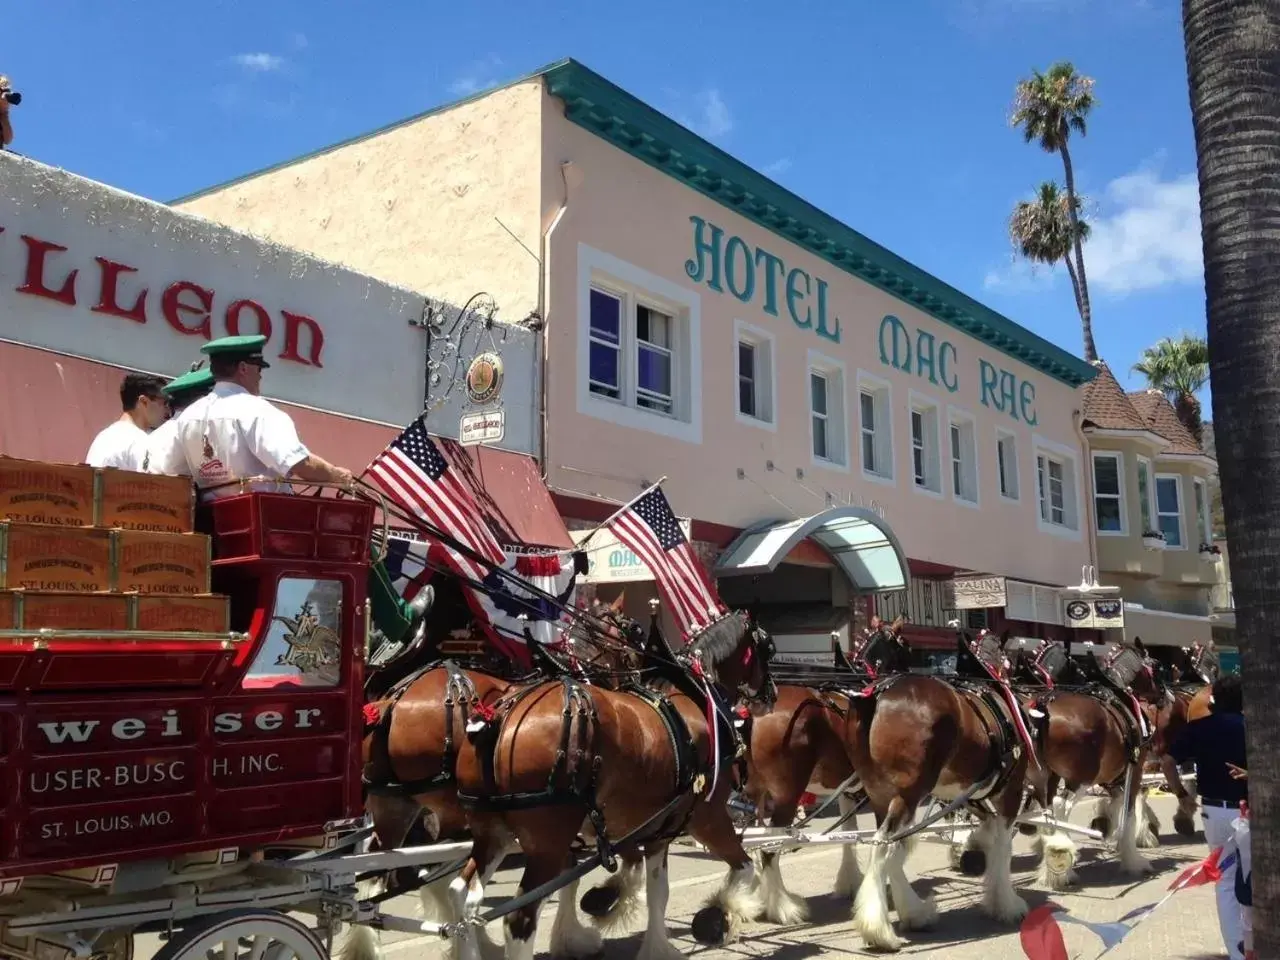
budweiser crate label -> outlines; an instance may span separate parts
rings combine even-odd
[[[100,470],[98,524],[104,527],[167,533],[190,533],[194,527],[194,489],[189,478],[160,476],[112,469]]]
[[[83,592],[106,592],[112,589],[112,534],[108,531],[88,528],[60,527],[15,523],[0,524],[0,533],[3,537],[3,587],[7,589]]]
[[[56,464],[0,457],[0,520],[68,526],[92,526],[95,521],[95,472],[88,466]]]
[[[26,630],[38,629],[123,631],[129,629],[129,598],[117,595],[46,593],[26,593],[22,596],[20,604],[20,628]]]
[[[186,632],[224,634],[229,630],[229,601],[225,596],[212,595],[208,596],[143,596],[137,597],[136,629],[143,631],[160,632]]]
[[[210,590],[210,541],[206,535],[157,533],[138,531],[118,531],[117,536],[116,567],[116,583],[118,591],[144,594],[185,595],[209,594]]]

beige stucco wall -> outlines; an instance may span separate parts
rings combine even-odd
[[[296,247],[427,294],[462,304],[478,291],[490,292],[499,306],[499,319],[517,323],[537,307],[539,268],[535,257],[540,241],[539,198],[541,83],[533,81],[506,88],[227,186],[179,204],[180,208]]]
[[[642,163],[565,119],[559,102],[549,97],[544,102],[544,217],[563,200],[559,164],[570,159],[582,176],[550,244],[549,363],[548,407],[552,428],[546,454],[549,482],[562,491],[624,501],[663,474],[672,505],[679,514],[742,528],[767,519],[812,515],[834,502],[878,506],[912,558],[1057,584],[1076,583],[1088,558],[1082,451],[1073,424],[1079,392],[931,318]],[[585,263],[599,263],[600,252],[621,262],[605,268],[642,272],[697,314],[701,355],[691,385],[701,407],[694,437],[677,438],[583,414],[582,330],[587,325]],[[700,217],[749,243],[828,283],[828,313],[841,321],[839,344],[794,325],[783,307],[775,317],[762,310],[762,289],[749,304],[690,279],[684,265],[694,254],[692,216]],[[944,445],[944,494],[937,498],[914,491],[910,476],[909,398],[913,391],[974,418],[981,504],[969,508],[950,497]],[[811,455],[807,387],[810,350],[844,364],[847,468],[817,466]],[[744,424],[736,416],[735,320],[753,325],[774,336],[777,425],[772,431]],[[881,362],[877,337],[886,313],[954,345],[959,388],[954,394]],[[1065,538],[1040,531],[1032,444],[1037,437],[1070,449],[1075,455],[1078,530]],[[890,384],[895,482],[865,480],[858,455],[857,382],[860,369]],[[978,361],[982,359],[1035,385],[1036,426],[981,405]],[[1016,435],[1021,500],[1002,500],[996,481],[997,425]]]

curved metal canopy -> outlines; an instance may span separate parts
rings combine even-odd
[[[884,519],[868,509],[852,507],[834,507],[810,517],[791,521],[766,521],[742,533],[722,554],[715,571],[717,577],[756,575],[773,571],[801,541],[807,538],[826,551],[841,568],[852,585],[860,591],[879,592],[906,589],[910,576],[906,558],[896,537]]]

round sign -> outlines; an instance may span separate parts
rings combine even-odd
[[[1074,620],[1083,620],[1089,616],[1090,608],[1088,604],[1081,601],[1072,601],[1067,605],[1066,612],[1069,619]]]
[[[469,366],[466,376],[466,390],[471,403],[481,405],[489,403],[499,396],[503,382],[504,367],[501,357],[494,353],[486,352],[475,357]]]

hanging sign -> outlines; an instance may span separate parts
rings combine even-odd
[[[959,610],[1001,608],[1006,607],[1006,585],[1004,577],[971,577],[952,580],[954,592],[954,609]]]
[[[1063,613],[1065,626],[1075,629],[1103,629],[1124,628],[1123,601],[1118,598],[1096,599],[1072,599],[1064,600]]]
[[[503,408],[492,411],[464,415],[460,418],[459,433],[459,442],[464,446],[501,442],[505,434],[505,414]]]

